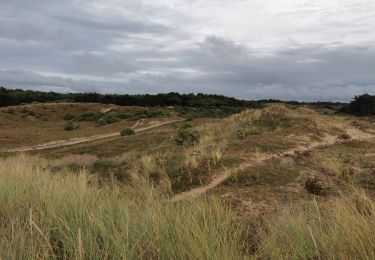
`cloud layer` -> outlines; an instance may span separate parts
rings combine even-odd
[[[74,0],[57,1],[39,0],[0,0],[0,85],[32,89],[62,91],[95,91],[103,93],[154,93],[171,91],[217,93],[248,99],[273,98],[292,100],[329,100],[348,101],[354,95],[366,92],[375,94],[375,32],[373,28],[375,21],[375,3],[371,0],[319,0],[315,1],[287,0],[278,1],[264,0],[196,0],[192,1],[176,0],[105,0],[82,1]]]

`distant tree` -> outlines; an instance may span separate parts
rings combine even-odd
[[[357,115],[366,116],[371,115],[375,115],[375,96],[367,94],[364,94],[359,96],[355,96],[354,100],[351,102],[347,108],[347,112]]]

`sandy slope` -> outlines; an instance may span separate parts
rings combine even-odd
[[[88,142],[107,138],[119,136],[121,132],[116,132],[114,133],[105,134],[99,135],[95,135],[87,137],[75,138],[66,140],[62,140],[54,141],[42,144],[31,146],[16,148],[9,149],[4,151],[5,152],[21,152],[32,151],[43,150],[52,148],[56,148],[66,146]],[[170,124],[176,122],[184,121],[186,119],[175,119],[177,120],[173,120],[164,122],[158,122],[149,126],[140,128],[134,130],[136,133],[141,132],[168,124]]]

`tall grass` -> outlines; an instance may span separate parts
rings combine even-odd
[[[327,204],[319,205],[314,201],[304,208],[298,208],[294,210],[286,210],[282,215],[271,221],[259,231],[259,244],[258,257],[268,259],[375,259],[375,201],[362,191],[356,190],[350,195],[339,198]]]
[[[48,169],[47,163],[44,159],[21,156],[16,158],[0,159],[0,259],[45,259],[49,258],[78,259],[111,259],[115,258],[132,259],[146,258],[175,259],[240,259],[240,236],[232,221],[231,212],[215,199],[204,199],[174,204],[168,201],[160,191],[146,182],[139,182],[136,187],[122,186],[112,183],[99,186],[95,179],[84,171],[77,174],[70,173],[52,174]]]

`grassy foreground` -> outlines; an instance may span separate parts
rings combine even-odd
[[[50,258],[83,259],[111,259],[115,258],[132,259],[144,258],[149,259],[238,259],[240,252],[239,232],[234,228],[230,212],[215,199],[174,204],[167,202],[157,189],[141,182],[134,187],[121,187],[115,183],[100,185],[83,171],[78,174],[61,173],[53,175],[46,167],[47,162],[43,160],[21,156],[22,157],[3,159],[0,163],[0,259],[45,259]]]
[[[332,201],[323,206],[319,206],[315,200],[307,204],[303,208],[291,209],[286,209],[281,215],[267,223],[266,225],[258,230],[259,241],[257,254],[267,259],[375,259],[375,201],[362,191],[354,190],[352,194]]]
[[[368,194],[355,188],[348,195],[343,195],[324,202],[318,202],[314,199],[304,204],[286,208],[260,221],[249,223],[239,221],[223,203],[214,198],[181,202],[175,204],[168,202],[168,198],[160,189],[151,186],[145,181],[140,180],[131,187],[110,182],[103,184],[83,171],[79,173],[66,172],[54,173],[50,172],[47,161],[36,157],[22,156],[0,160],[0,259],[111,259],[115,258],[130,259],[307,259],[375,259],[375,202]],[[256,228],[248,229],[249,224]]]

